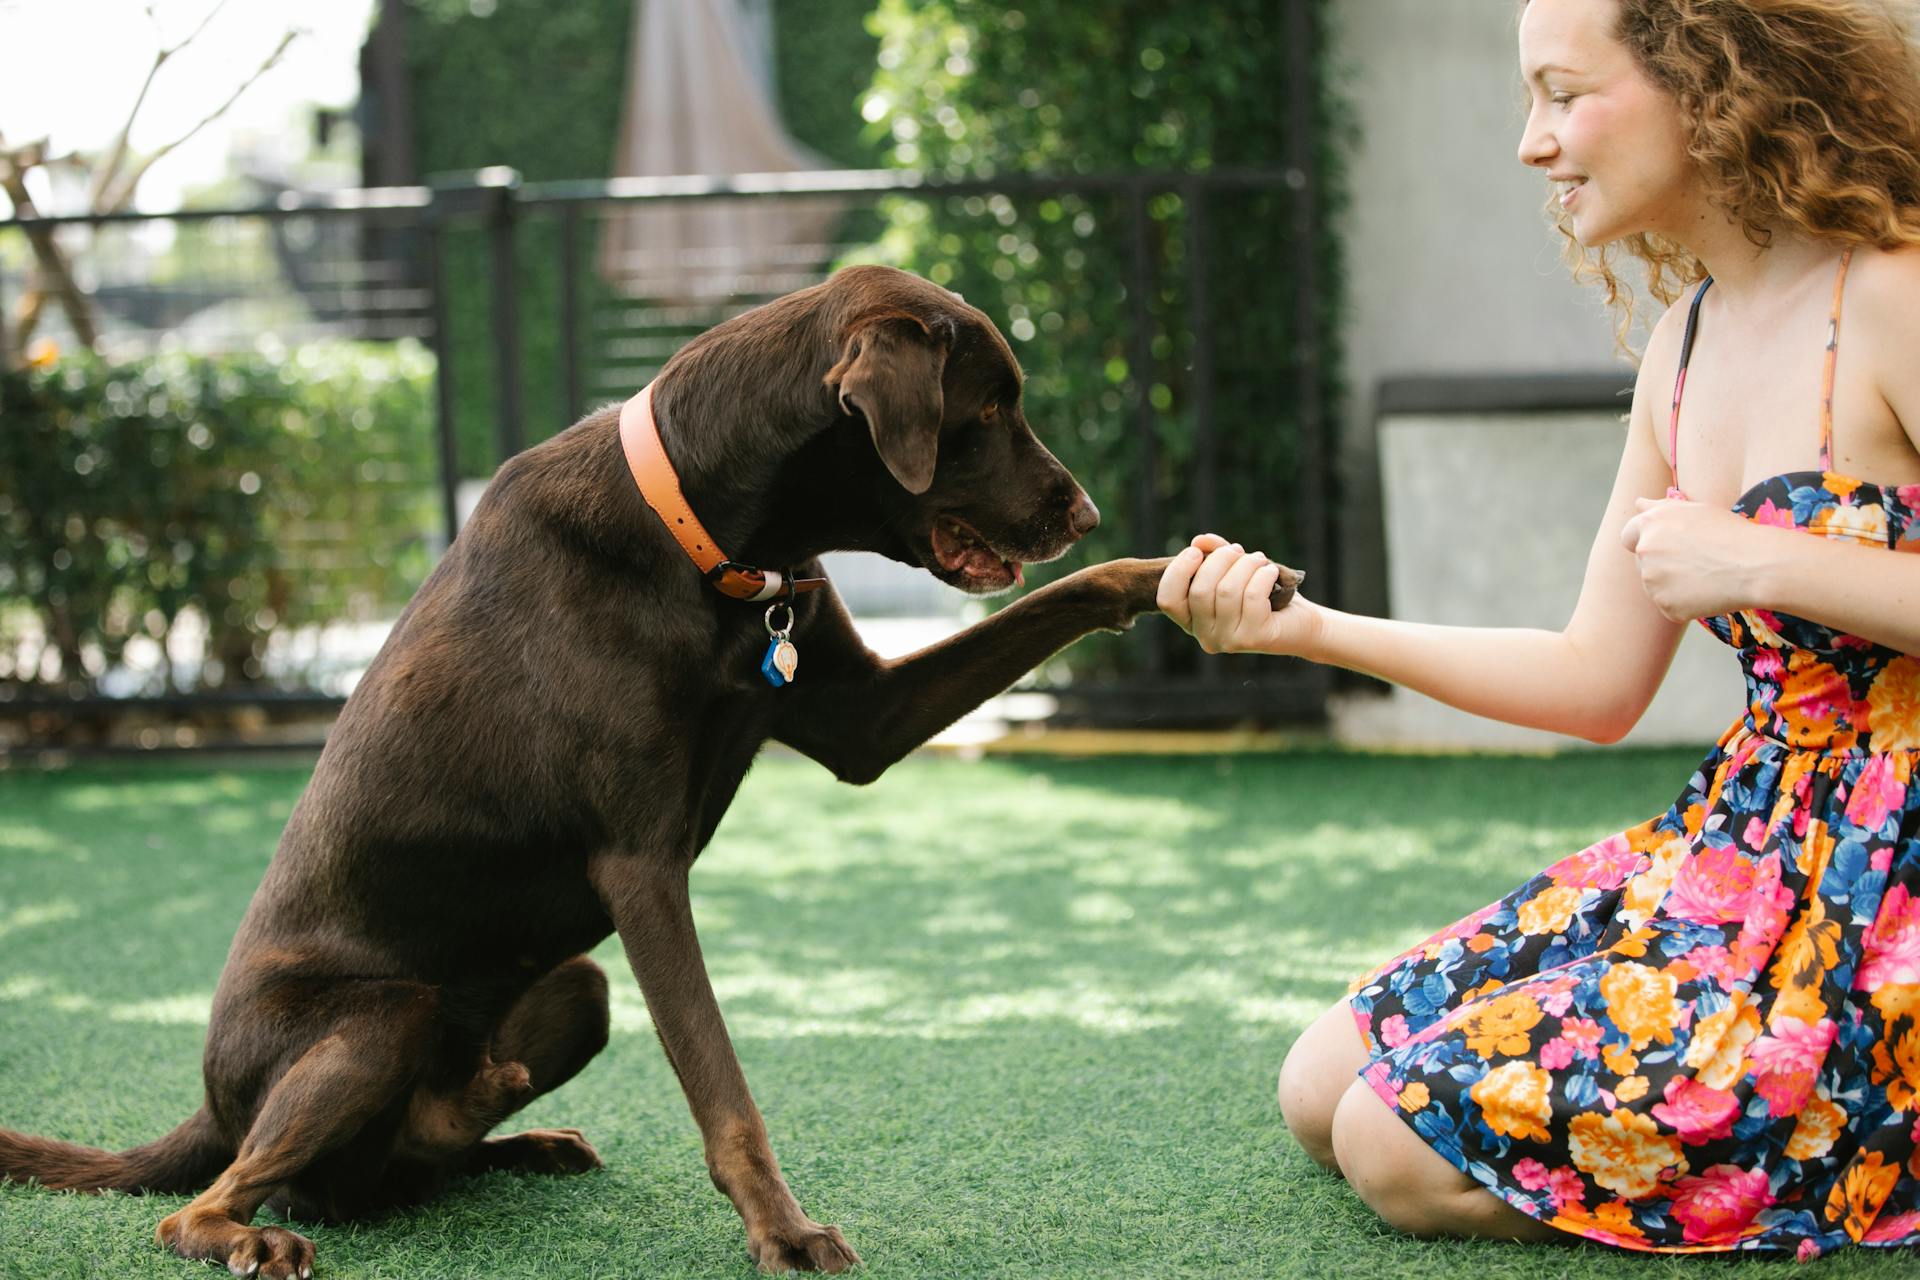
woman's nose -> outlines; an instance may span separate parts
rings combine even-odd
[[[1557,153],[1558,148],[1551,131],[1542,124],[1537,111],[1530,112],[1524,127],[1518,150],[1518,156],[1523,165],[1538,166],[1548,164]]]

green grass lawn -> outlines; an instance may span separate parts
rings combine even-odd
[[[1272,1101],[1275,1072],[1289,1042],[1355,972],[1504,891],[1547,861],[1663,808],[1687,778],[1690,754],[1607,752],[1550,759],[1396,758],[1304,752],[1219,758],[986,762],[912,760],[869,789],[844,788],[803,760],[763,760],[693,877],[707,963],[789,1180],[813,1217],[840,1223],[875,1277],[1140,1275],[1586,1277],[1804,1274],[1794,1263],[1639,1257],[1600,1249],[1421,1243],[1394,1236],[1289,1140]],[[118,1149],[156,1137],[195,1109],[206,1010],[230,937],[308,772],[307,767],[159,762],[0,773],[0,1125]],[[748,1277],[739,1221],[705,1176],[696,1132],[616,945],[596,953],[614,979],[613,1043],[582,1076],[521,1114],[524,1124],[580,1126],[608,1160],[604,1172],[565,1180],[490,1174],[425,1209],[355,1227],[311,1227],[322,1277]],[[175,1277],[210,1274],[155,1249],[152,1226],[184,1198],[64,1195],[0,1186],[0,1276]],[[1913,1275],[1912,1254],[1858,1251],[1817,1263],[1821,1279]]]

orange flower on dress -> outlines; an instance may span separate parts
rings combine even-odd
[[[1464,1035],[1467,1046],[1485,1059],[1491,1059],[1496,1053],[1511,1056],[1525,1054],[1531,1046],[1529,1032],[1544,1016],[1536,1000],[1527,991],[1518,991],[1491,1000],[1468,1010],[1457,1026]]]
[[[1852,1239],[1859,1241],[1870,1228],[1881,1207],[1892,1192],[1902,1171],[1897,1163],[1888,1163],[1880,1150],[1869,1150],[1849,1164],[1842,1179],[1835,1184],[1825,1207],[1827,1221],[1838,1222]]]
[[[1430,1091],[1424,1083],[1416,1081],[1405,1086],[1397,1096],[1397,1105],[1401,1111],[1410,1113],[1425,1108],[1431,1102]]]
[[[1647,1094],[1650,1083],[1645,1076],[1631,1075],[1620,1080],[1615,1086],[1613,1091],[1618,1100],[1625,1102],[1634,1101]]]
[[[1889,1028],[1885,1037],[1873,1045],[1871,1078],[1873,1083],[1885,1086],[1888,1102],[1896,1111],[1904,1112],[1914,1105],[1916,1095],[1920,1093],[1920,1025],[1909,1020]]]
[[[1824,1086],[1818,1086],[1798,1115],[1797,1122],[1785,1149],[1787,1157],[1794,1160],[1816,1159],[1827,1154],[1844,1126],[1846,1118],[1845,1110],[1833,1101]]]
[[[1551,1225],[1585,1235],[1597,1233],[1604,1239],[1645,1240],[1644,1234],[1633,1221],[1630,1206],[1615,1199],[1603,1204],[1590,1211],[1575,1202],[1562,1206],[1551,1221]]]
[[[1638,1068],[1639,1060],[1626,1046],[1604,1046],[1599,1053],[1608,1070],[1621,1077],[1631,1076]]]
[[[1774,962],[1769,971],[1769,982],[1781,995],[1775,1006],[1806,1021],[1815,1021],[1825,1013],[1824,1005],[1819,1000],[1820,985],[1827,971],[1838,963],[1838,945],[1841,938],[1841,926],[1826,915],[1825,901],[1816,894],[1792,923],[1775,952]]]
[[[1550,1073],[1522,1059],[1504,1063],[1490,1071],[1470,1088],[1469,1096],[1481,1109],[1482,1119],[1496,1134],[1540,1142],[1550,1141],[1550,1135],[1546,1127],[1552,1112],[1550,1093],[1552,1082]]]
[[[1920,1020],[1920,985],[1903,983],[1889,983],[1873,991],[1869,1000],[1888,1026],[1902,1019]]]
[[[1521,933],[1528,935],[1552,935],[1564,932],[1585,895],[1585,890],[1576,885],[1557,885],[1543,890],[1518,908],[1518,923]]]
[[[1795,650],[1789,660],[1784,686],[1774,706],[1775,711],[1785,726],[1787,742],[1796,746],[1826,746],[1834,739],[1840,711],[1852,709],[1852,695],[1845,676],[1830,665],[1813,657],[1806,650]]]
[[[1675,999],[1677,984],[1672,975],[1634,961],[1615,965],[1600,981],[1600,990],[1610,1018],[1618,1029],[1628,1036],[1636,1053],[1654,1041],[1671,1044],[1679,1011]]]
[[[1887,538],[1886,508],[1878,504],[1836,505],[1824,508],[1812,514],[1808,528],[1825,536],[1838,536],[1884,545]],[[1837,481],[1829,480],[1827,486],[1831,492]]]
[[[1761,1033],[1761,1016],[1744,993],[1737,993],[1728,1007],[1696,1021],[1683,1061],[1686,1066],[1693,1068],[1700,1083],[1714,1089],[1726,1090],[1745,1074],[1748,1047]]]
[[[1582,1113],[1570,1122],[1568,1132],[1569,1152],[1575,1166],[1603,1187],[1629,1200],[1649,1196],[1669,1169],[1682,1174],[1687,1168],[1679,1141],[1662,1133],[1653,1118],[1625,1109],[1605,1115],[1595,1112]]]
[[[1873,747],[1877,750],[1900,750],[1920,748],[1920,657],[1901,655],[1892,660],[1877,676],[1869,690],[1867,698]]]

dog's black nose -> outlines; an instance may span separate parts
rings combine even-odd
[[[1098,526],[1100,519],[1099,511],[1087,494],[1081,492],[1076,495],[1068,512],[1068,523],[1075,536],[1083,536]]]

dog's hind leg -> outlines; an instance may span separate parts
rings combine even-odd
[[[269,1195],[327,1153],[351,1142],[370,1121],[394,1106],[425,1063],[435,1030],[439,1000],[432,987],[398,981],[354,984],[345,992],[351,1005],[269,1088],[231,1165],[191,1204],[162,1220],[155,1234],[159,1243],[185,1258],[223,1262],[237,1275],[283,1280],[310,1276],[314,1252],[311,1242],[281,1227],[252,1228],[251,1218]]]
[[[528,1073],[530,1090],[525,1100],[554,1090],[578,1073],[607,1043],[609,1028],[608,985],[605,972],[584,954],[562,963],[538,980],[513,1007],[495,1035],[491,1052],[495,1061],[523,1063]],[[467,1173],[501,1169],[550,1174],[579,1173],[602,1166],[597,1152],[577,1129],[543,1129],[486,1139],[469,1150],[464,1167]]]

